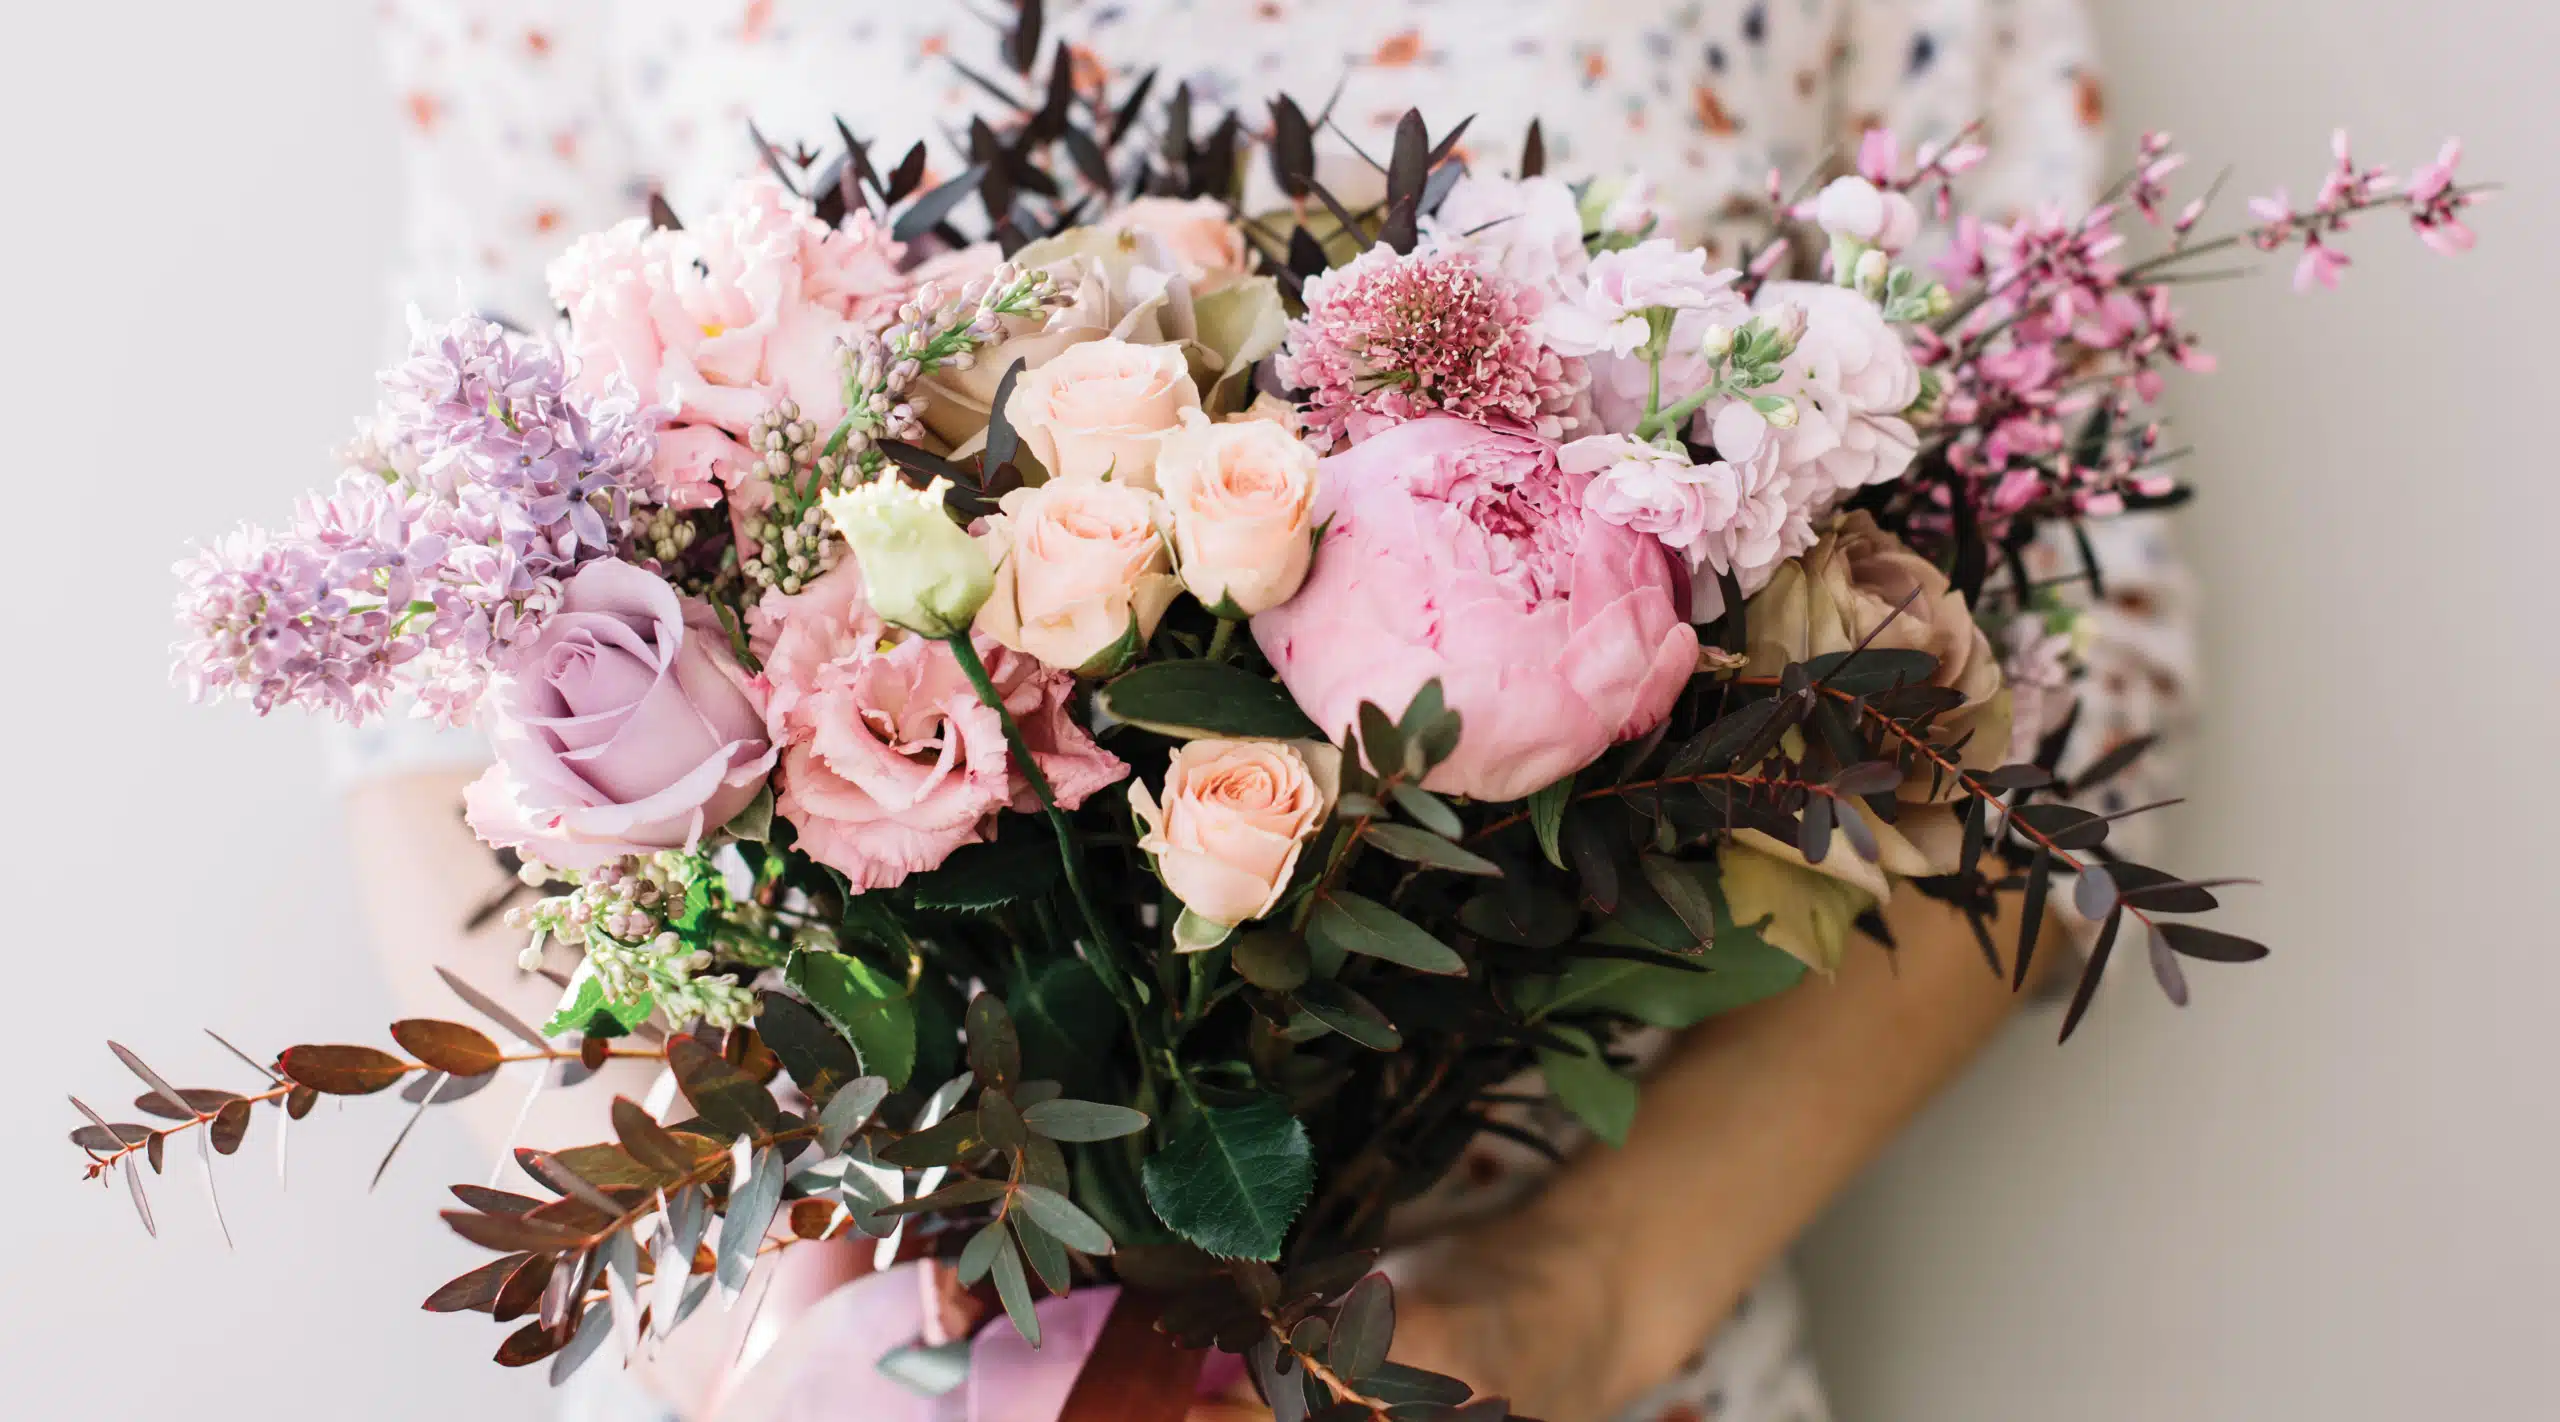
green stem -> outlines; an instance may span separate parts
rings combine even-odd
[[[1057,804],[1055,794],[974,647],[970,632],[966,628],[943,639],[982,702],[999,717],[1015,766],[1034,791],[1057,838],[1065,879],[1094,945],[1090,961],[1128,1017],[1142,1049],[1153,1042],[1153,1020],[1146,1015],[1130,983],[1118,938],[1109,930],[1085,883],[1079,849],[1071,823]]]
[[[1227,658],[1238,623],[1236,619],[1221,617],[1218,621],[1206,654],[1208,661],[1223,661]]]

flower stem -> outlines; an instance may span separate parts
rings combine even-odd
[[[978,697],[999,719],[1016,769],[1035,792],[1057,839],[1064,876],[1094,945],[1090,962],[1125,1012],[1143,1050],[1153,1043],[1153,1019],[1147,1016],[1133,989],[1117,936],[1110,931],[1092,897],[1084,877],[1079,846],[1072,825],[1058,805],[1053,790],[975,648],[971,633],[965,629],[943,638]]]
[[[1227,658],[1238,622],[1234,619],[1221,617],[1218,621],[1206,654],[1209,661],[1223,661]]]

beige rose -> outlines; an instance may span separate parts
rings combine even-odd
[[[1115,339],[1079,344],[1020,377],[1005,412],[1025,445],[1054,479],[1106,478],[1148,490],[1156,489],[1155,470],[1161,437],[1181,424],[1185,412],[1199,409],[1199,396],[1182,353],[1174,347],[1135,345]]]
[[[994,592],[980,610],[976,625],[1003,645],[1058,668],[1093,676],[1118,671],[1142,648],[1180,588],[1161,530],[1162,502],[1149,490],[1111,480],[1065,479],[1010,492],[1000,501],[1001,515],[987,520],[979,539],[995,565]]]
[[[1139,847],[1153,857],[1158,876],[1192,914],[1215,925],[1232,926],[1270,913],[1287,889],[1302,848],[1332,812],[1339,758],[1329,745],[1203,738],[1178,746],[1168,763],[1160,800],[1135,780],[1128,794],[1144,830]],[[1195,940],[1185,947],[1212,946]]]
[[[1224,204],[1208,197],[1186,200],[1150,196],[1130,203],[1114,214],[1106,226],[1110,232],[1150,236],[1173,261],[1198,295],[1214,291],[1248,274],[1252,259],[1241,227],[1231,219]]]
[[[1318,455],[1276,422],[1258,419],[1215,424],[1191,411],[1183,427],[1164,437],[1155,473],[1168,515],[1177,568],[1184,582],[1202,604],[1224,617],[1252,616],[1286,602],[1304,582],[1312,559],[1312,509],[1317,479]]]
[[[1971,733],[1959,760],[1969,769],[1989,769],[2001,763],[2008,741],[2012,707],[1996,651],[1946,576],[1860,510],[1845,515],[1810,551],[1784,564],[1748,606],[1749,673],[1775,676],[1787,663],[1851,649],[1882,626],[1871,647],[1917,649],[1938,659],[1932,683],[1964,693],[1964,705],[1937,718],[1938,739],[1947,743]],[[1960,825],[1945,804],[1962,793],[1942,778],[1932,805],[1932,777],[1924,767],[1906,780],[1899,793],[1906,806],[1890,827],[1873,820],[1883,854],[1880,866],[1867,866],[1840,846],[1820,868],[1882,893],[1874,868],[1905,876],[1953,872],[1960,854]],[[1762,836],[1745,837],[1788,857],[1796,852]]]
[[[1007,318],[1004,339],[977,351],[967,367],[945,366],[920,382],[929,399],[922,416],[929,430],[950,452],[972,453],[986,430],[995,396],[1006,372],[1019,361],[1028,373],[1077,345],[1107,339],[1146,344],[1196,345],[1198,322],[1188,284],[1153,239],[1086,228],[1029,245],[1014,256],[1017,266],[1048,271],[1064,298],[1044,319]],[[955,270],[967,270],[955,253]],[[966,249],[971,262],[980,249]]]

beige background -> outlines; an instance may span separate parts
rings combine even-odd
[[[2518,190],[2483,215],[2484,250],[2449,266],[2390,229],[2363,233],[2348,293],[2298,302],[2277,281],[2194,294],[2227,372],[2175,395],[2184,433],[2212,452],[2190,541],[2219,606],[2207,643],[2217,702],[2180,866],[2267,878],[2233,913],[2280,951],[2257,970],[2196,971],[2197,1007],[2173,1014],[2131,967],[2072,1048],[2056,1051],[2048,1018],[2009,1039],[1823,1226],[1809,1253],[1823,1352],[1847,1422],[2267,1422],[2560,1416],[2547,1357],[2560,1339],[2560,1062],[2553,714],[2551,390],[2554,79],[2560,21],[2525,0],[2105,1],[2117,121],[2177,120],[2202,157],[2237,162],[2243,191],[2315,182],[2329,124],[2349,117],[2368,151],[2414,160],[2450,130]],[[431,1223],[442,1181],[483,1176],[486,1157],[430,1122],[376,1194],[363,1179],[399,1124],[392,1102],[326,1108],[297,1131],[291,1189],[278,1188],[268,1130],[220,1171],[238,1251],[222,1248],[184,1155],[154,1190],[165,1238],[145,1241],[125,1201],[78,1182],[66,1088],[106,1105],[134,1091],[102,1045],[111,1031],[176,1076],[237,1081],[204,1025],[252,1046],[373,1031],[392,1011],[360,944],[339,826],[305,727],[187,709],[162,681],[169,563],[185,542],[320,481],[378,352],[399,195],[365,7],[346,0],[132,1],[13,12],[0,87],[10,339],[0,345],[21,536],[9,551],[6,854],[11,1012],[0,1367],[9,1418],[536,1418],[540,1383],[482,1365],[496,1329],[416,1313],[416,1300],[475,1255]]]

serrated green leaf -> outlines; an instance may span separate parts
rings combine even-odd
[[[1027,817],[1005,816],[1005,827],[1013,831],[992,841],[959,847],[935,869],[911,876],[905,883],[918,909],[960,912],[981,912],[1044,896],[1063,876],[1054,837]]]
[[[917,1047],[915,1013],[901,985],[854,956],[818,950],[805,950],[794,955],[786,972],[790,982],[853,1043],[865,1074],[881,1077],[895,1089],[905,1086],[914,1069]]]
[[[1145,664],[1109,683],[1096,696],[1097,707],[1111,718],[1181,739],[1221,736],[1285,739],[1321,738],[1324,733],[1310,720],[1280,684],[1229,663],[1200,660],[1178,660]]]
[[[1466,971],[1465,962],[1456,951],[1382,904],[1346,891],[1334,890],[1319,901],[1307,925],[1310,940],[1343,953],[1354,953],[1393,962],[1420,972],[1456,976]]]
[[[1549,1087],[1559,1101],[1599,1137],[1614,1146],[1623,1145],[1635,1114],[1639,1094],[1636,1082],[1612,1069],[1600,1055],[1590,1035],[1578,1028],[1558,1026],[1548,1030],[1588,1050],[1584,1055],[1549,1047],[1539,1049],[1539,1062]]]
[[[602,980],[590,971],[576,980],[568,1002],[562,1005],[540,1029],[546,1037],[574,1033],[584,1036],[610,1038],[626,1035],[647,1021],[654,1009],[654,997],[645,993],[634,1002],[615,1002],[607,997]]]
[[[1314,1184],[1314,1155],[1304,1127],[1276,1097],[1261,1096],[1239,1105],[1205,1107],[1183,1123],[1142,1168],[1142,1181],[1149,1204],[1171,1229],[1213,1255],[1229,1259],[1277,1260],[1290,1227],[1311,1197]]]

